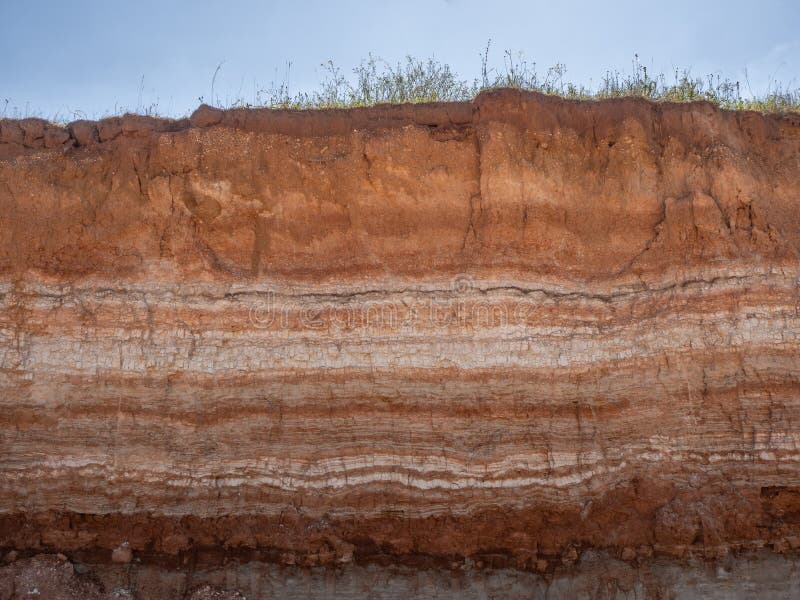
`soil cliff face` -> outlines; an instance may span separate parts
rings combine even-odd
[[[199,109],[189,120],[170,121],[131,116],[57,127],[35,120],[0,123],[0,548],[108,554],[125,541],[134,555],[164,561],[217,552],[293,565],[380,564],[447,568],[466,559],[481,566],[550,572],[573,565],[589,549],[632,561],[661,556],[710,558],[765,546],[782,551],[800,547],[800,210],[800,116],[723,112],[708,104],[654,104],[641,100],[577,102],[502,90],[467,103],[310,112]]]

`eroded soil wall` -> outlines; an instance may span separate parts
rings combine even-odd
[[[200,108],[189,120],[170,121],[130,116],[58,127],[36,120],[0,121],[0,547],[25,552],[90,552],[105,556],[126,541],[134,555],[163,565],[210,549],[285,565],[387,565],[439,569],[469,559],[487,567],[545,572],[575,564],[590,549],[630,561],[658,557],[711,559],[764,547],[781,552],[800,546],[800,294],[800,116],[721,111],[708,104],[655,104],[633,99],[583,103],[506,91],[484,94],[471,103],[302,112]]]

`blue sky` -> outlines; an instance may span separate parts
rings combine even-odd
[[[392,62],[410,54],[421,58],[434,57],[451,65],[461,76],[471,79],[479,75],[481,50],[492,39],[491,63],[502,64],[504,48],[522,53],[541,68],[560,62],[567,65],[567,79],[586,84],[597,81],[607,69],[630,71],[634,52],[650,71],[671,72],[674,66],[691,67],[693,74],[718,73],[743,80],[746,68],[753,91],[763,92],[772,78],[800,88],[800,4],[799,0],[721,1],[560,1],[452,0],[290,1],[280,2],[230,1],[0,0],[2,31],[0,38],[0,116],[36,115],[64,120],[80,116],[95,117],[157,104],[159,112],[180,117],[197,106],[200,95],[209,98],[213,71],[222,63],[214,88],[221,101],[240,95],[251,99],[255,91],[285,78],[287,62],[292,61],[289,80],[292,91],[313,89],[324,76],[320,64],[330,59],[347,72],[370,52]]]

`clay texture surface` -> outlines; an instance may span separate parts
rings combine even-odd
[[[483,93],[472,103],[302,112],[200,108],[189,120],[173,121],[130,116],[58,127],[36,120],[0,121],[0,548],[31,552],[94,552],[107,557],[125,541],[134,557],[177,562],[205,548],[295,567],[356,564],[444,570],[467,559],[488,568],[547,573],[576,564],[588,550],[631,562],[658,557],[713,559],[759,547],[786,553],[800,546],[800,116],[721,111],[708,104],[655,104],[642,100],[575,102],[520,92]]]

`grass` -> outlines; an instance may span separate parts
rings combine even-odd
[[[567,98],[584,100],[626,97],[642,97],[657,101],[671,101],[684,102],[706,100],[727,109],[773,112],[800,111],[800,87],[793,88],[773,82],[765,94],[744,93],[749,84],[712,74],[701,77],[693,76],[690,69],[676,69],[668,78],[665,74],[652,75],[635,55],[631,72],[606,71],[597,87],[589,87],[567,81],[565,64],[557,64],[541,72],[521,55],[506,50],[502,69],[489,69],[488,64],[489,45],[481,56],[481,77],[471,81],[459,77],[449,66],[434,59],[423,60],[409,56],[404,61],[392,64],[371,55],[352,70],[352,77],[348,77],[331,61],[323,65],[326,74],[317,91],[290,94],[287,76],[282,84],[257,91],[254,103],[235,101],[227,105],[301,109],[368,106],[379,103],[468,101],[484,90],[510,88],[533,91]]]
[[[635,54],[630,72],[606,71],[594,87],[567,81],[565,64],[557,64],[540,72],[535,62],[528,62],[523,55],[505,51],[502,68],[489,68],[489,43],[480,57],[480,76],[472,80],[461,78],[450,66],[435,59],[420,59],[409,56],[397,63],[389,63],[371,54],[347,74],[331,61],[323,64],[324,76],[316,91],[291,93],[289,85],[291,62],[288,66],[283,81],[254,91],[252,98],[245,99],[240,93],[223,101],[215,92],[217,78],[224,63],[219,63],[212,76],[210,100],[200,96],[197,100],[225,108],[258,107],[301,109],[338,108],[369,106],[380,103],[411,103],[472,100],[481,91],[502,88],[528,90],[566,98],[588,100],[625,97],[642,97],[657,101],[684,102],[706,100],[726,109],[753,110],[764,112],[800,112],[800,87],[785,86],[777,82],[771,82],[766,93],[752,93],[746,74],[744,83],[715,74],[698,77],[693,75],[690,69],[676,69],[668,76],[664,74],[651,74]],[[132,112],[153,116],[164,116],[157,101],[148,105],[143,104],[144,80],[142,75],[137,106]],[[0,117],[42,116],[9,105],[9,99],[0,99]],[[51,121],[66,122],[67,116],[57,114]],[[71,111],[72,119],[87,117],[79,111]],[[126,111],[116,107],[104,117]]]

